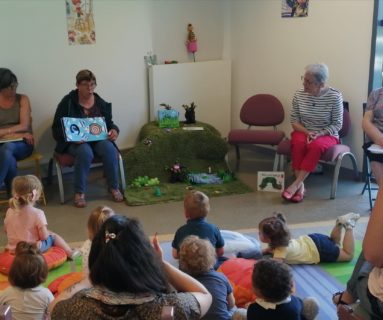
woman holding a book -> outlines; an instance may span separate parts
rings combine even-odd
[[[373,144],[377,145],[383,148],[383,88],[379,88],[372,91],[369,96],[367,102],[367,107],[366,107],[363,119],[362,124],[363,129],[366,135],[366,142],[363,147],[369,160],[371,164],[371,168],[374,176],[379,186],[382,186],[381,180],[383,179],[383,154],[371,152],[368,148]]]
[[[13,179],[17,174],[17,161],[26,158],[33,152],[34,144],[34,139],[32,134],[31,119],[31,109],[28,96],[16,93],[18,83],[16,75],[10,70],[6,68],[0,68],[0,188],[5,184],[9,197],[11,190],[11,184]]]
[[[118,175],[118,150],[114,142],[117,138],[119,133],[119,128],[112,122],[112,110],[111,103],[107,103],[94,91],[97,85],[96,78],[92,71],[88,70],[80,70],[76,76],[76,85],[77,89],[70,91],[61,101],[57,107],[52,126],[53,136],[57,142],[55,150],[58,154],[66,153],[70,154],[75,158],[74,167],[74,206],[81,208],[86,206],[85,195],[89,170],[95,156],[102,160],[109,190],[115,202],[119,202],[123,201],[123,196],[119,190]],[[81,140],[77,142],[70,141],[65,137],[62,120],[64,117],[71,118],[104,118],[107,130],[107,138],[103,140],[91,141]]]

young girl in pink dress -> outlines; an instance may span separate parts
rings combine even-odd
[[[12,183],[12,197],[9,201],[10,208],[7,210],[4,222],[4,228],[7,235],[8,242],[5,249],[13,253],[18,242],[23,241],[31,243],[36,243],[39,250],[43,253],[47,251],[52,245],[62,248],[66,253],[68,258],[72,259],[79,254],[79,251],[70,249],[71,248],[62,237],[52,232],[47,229],[47,221],[44,212],[34,206],[36,202],[40,197],[42,190],[42,185],[39,179],[35,175],[16,176]]]

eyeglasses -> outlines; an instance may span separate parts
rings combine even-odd
[[[94,82],[90,82],[84,81],[86,82],[81,82],[79,85],[83,87],[92,88],[94,88],[98,85]]]
[[[310,86],[312,85],[316,85],[319,84],[315,81],[311,81],[306,78],[303,76],[301,76],[301,81],[302,79],[303,83],[305,83]]]
[[[18,87],[18,83],[16,82],[12,83],[9,85],[9,87],[12,91],[13,90],[14,90]]]

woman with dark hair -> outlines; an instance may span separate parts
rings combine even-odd
[[[153,240],[153,247],[138,221],[118,214],[107,219],[93,240],[89,258],[90,279],[93,287],[80,290],[67,300],[62,300],[60,296],[53,307],[52,319],[159,319],[163,306],[174,306],[174,319],[200,319],[209,309],[212,299],[206,288],[196,280],[166,262],[162,260],[162,253],[156,236]],[[172,293],[171,286],[178,291]]]
[[[9,197],[11,194],[11,184],[13,179],[17,174],[17,161],[26,158],[33,152],[34,144],[34,139],[32,134],[31,119],[31,109],[29,99],[26,95],[16,93],[18,83],[16,75],[10,70],[6,68],[0,68],[0,187],[5,183]]]
[[[88,70],[80,70],[76,76],[76,85],[77,89],[72,91],[63,98],[57,107],[52,126],[53,137],[57,142],[55,150],[58,153],[68,153],[75,157],[74,170],[74,206],[81,208],[86,207],[86,201],[85,196],[87,179],[92,160],[96,156],[102,160],[109,190],[115,202],[119,202],[123,201],[123,196],[119,190],[118,175],[118,160],[117,153],[118,151],[114,142],[118,137],[119,133],[119,129],[112,120],[112,106],[101,98],[98,94],[94,92],[97,85],[96,78],[92,71]],[[104,117],[108,132],[108,139],[99,141],[88,142],[84,141],[78,142],[66,142],[61,121],[63,117],[79,118],[94,117]]]

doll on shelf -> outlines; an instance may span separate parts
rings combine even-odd
[[[187,27],[188,33],[187,41],[186,44],[188,52],[192,53],[193,54],[194,62],[195,60],[195,53],[197,50],[197,40],[195,34],[193,30],[193,25],[189,23]]]

